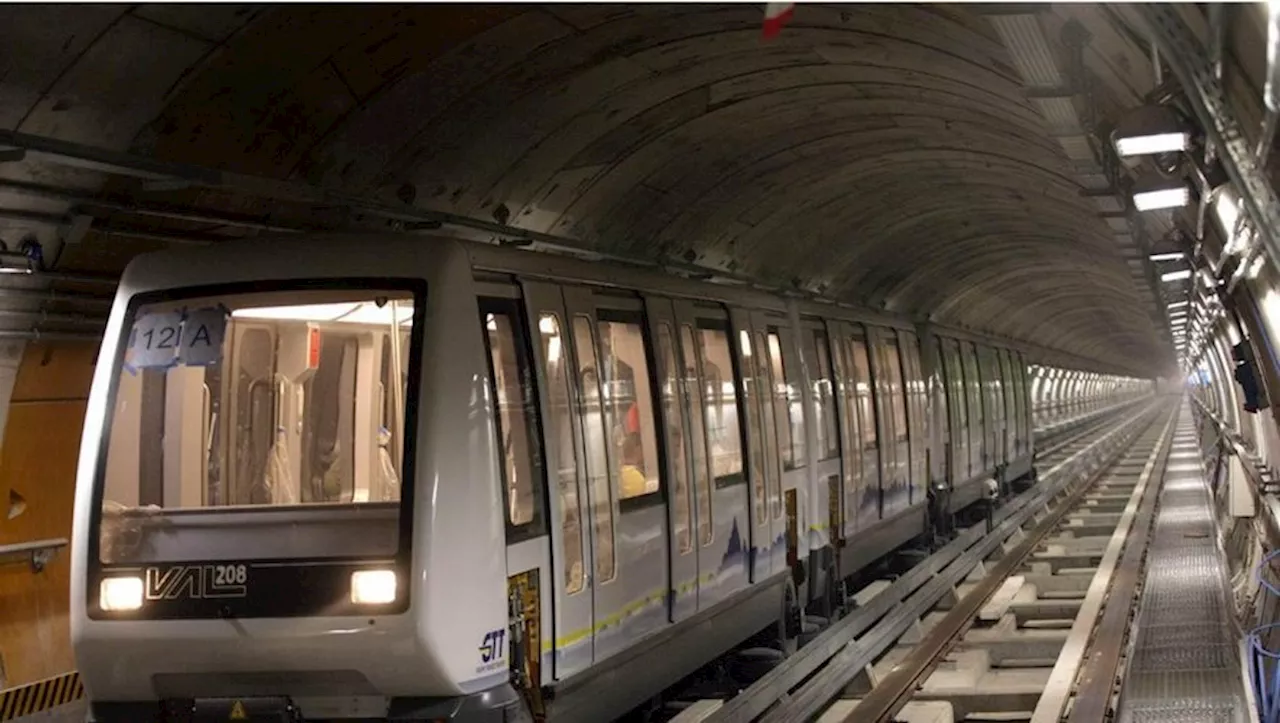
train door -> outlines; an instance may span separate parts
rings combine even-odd
[[[651,355],[640,298],[595,292],[584,287],[563,287],[574,343],[579,388],[582,394],[581,417],[586,445],[587,470],[594,499],[600,500],[595,513],[609,516],[609,523],[597,525],[593,541],[598,563],[593,591],[596,628],[593,651],[597,663],[667,623],[666,594],[654,595],[652,590],[665,587],[669,578],[667,548],[667,510],[662,493],[664,477],[655,417]]]
[[[962,342],[960,349],[965,381],[967,389],[967,405],[969,412],[969,436],[970,474],[971,478],[986,472],[990,462],[985,442],[986,431],[987,427],[981,381],[979,377],[975,347],[972,342]]]
[[[809,489],[807,439],[805,412],[800,392],[803,387],[800,354],[791,320],[770,315],[765,318],[765,345],[779,460],[780,519],[775,517],[775,523],[785,535],[786,565],[793,568],[808,553],[809,542],[805,533],[810,518],[803,506]]]
[[[582,425],[585,402],[577,385],[577,366],[571,340],[570,324],[559,285],[525,281],[523,285],[529,328],[538,330],[533,348],[544,428],[552,548],[551,553],[554,596],[553,634],[553,677],[560,681],[591,666],[594,659],[594,587],[599,571],[611,571],[612,544],[612,507],[606,489],[588,489],[589,470]],[[607,544],[597,549],[595,539],[607,540]]]
[[[950,416],[949,452],[949,478],[953,487],[970,479],[972,474],[970,455],[970,419],[968,411],[966,384],[960,350],[959,342],[950,338],[944,338],[942,359],[946,377],[948,404]]]
[[[689,419],[689,388],[684,382],[683,372],[686,368],[678,340],[678,324],[674,305],[670,299],[645,296],[645,306],[650,335],[654,343],[655,372],[660,412],[659,428],[663,431],[662,439],[666,461],[668,522],[669,574],[669,621],[676,622],[689,616],[698,609],[699,562],[695,534],[698,525],[696,497],[698,492],[693,485],[694,471]]]
[[[759,391],[758,399],[761,411],[761,438],[768,502],[768,546],[761,546],[760,552],[770,557],[770,572],[775,573],[785,569],[785,558],[787,550],[787,526],[785,497],[783,492],[784,458],[790,450],[789,412],[787,406],[786,380],[783,372],[781,343],[779,330],[788,328],[788,322],[784,316],[768,312],[753,312],[751,316],[754,367]]]
[[[680,346],[685,366],[686,387],[690,389],[690,421],[697,509],[697,537],[699,578],[698,601],[699,609],[705,609],[745,586],[749,579],[748,535],[750,527],[749,495],[744,464],[741,404],[739,400],[728,314],[721,305],[677,301],[673,303],[680,326]]]
[[[811,514],[819,533],[819,538],[825,537],[838,550],[842,537],[841,528],[843,519],[841,485],[841,432],[837,399],[837,378],[833,372],[830,340],[821,320],[805,318],[802,322],[801,341],[813,360],[809,368],[810,377],[809,390],[813,400],[815,436],[814,454],[816,486],[812,495]]]
[[[1005,426],[1002,379],[995,349],[986,345],[979,348],[980,371],[986,389],[987,417],[989,422],[988,445],[990,452],[992,465],[1000,465],[1007,461],[1004,439]]]
[[[872,338],[875,351],[873,372],[881,416],[882,448],[882,459],[887,459],[887,464],[882,465],[882,517],[889,517],[905,508],[906,488],[909,483],[909,438],[906,422],[906,413],[902,390],[902,373],[898,341],[894,332],[887,329],[875,329]]]
[[[853,325],[853,334],[846,343],[850,358],[849,371],[852,382],[852,400],[856,415],[856,430],[855,444],[859,452],[860,467],[855,474],[859,473],[857,517],[859,529],[870,526],[882,518],[884,491],[891,472],[884,455],[887,443],[883,443],[879,431],[879,421],[885,410],[879,406],[874,389],[875,379],[873,375],[866,329],[861,325]]]
[[[828,321],[827,326],[835,385],[835,404],[838,409],[839,443],[841,451],[840,480],[837,503],[842,511],[840,518],[840,535],[844,540],[852,539],[858,527],[860,507],[863,503],[858,485],[861,457],[860,453],[858,420],[855,409],[857,378],[853,371],[849,349],[850,325],[844,322]]]
[[[925,385],[921,365],[919,340],[913,332],[898,331],[901,366],[902,389],[907,401],[907,424],[909,440],[910,470],[907,505],[916,505],[925,501],[928,473],[928,422],[926,417],[927,399],[925,393]]]
[[[771,510],[776,476],[770,469],[771,451],[766,441],[766,409],[769,391],[767,379],[761,361],[763,354],[756,341],[750,313],[739,309],[732,309],[731,316],[735,333],[735,346],[746,432],[746,453],[750,490],[751,518],[750,549],[754,551],[751,572],[751,582],[758,582],[768,578],[772,572],[772,556],[773,542]]]
[[[1004,445],[1006,452],[1006,461],[1012,461],[1019,456],[1017,433],[1017,423],[1016,384],[1012,371],[1013,367],[1010,361],[1010,352],[1006,349],[996,349],[1001,374],[1004,415]]]

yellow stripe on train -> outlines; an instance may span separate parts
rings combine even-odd
[[[0,690],[0,722],[8,721],[42,712],[76,701],[84,696],[84,690],[78,671],[69,673],[24,685]]]

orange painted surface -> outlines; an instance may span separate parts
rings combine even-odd
[[[0,452],[0,545],[55,538],[70,538],[80,437],[97,344],[29,344],[19,369]],[[0,565],[0,687],[20,685],[67,672],[75,668],[70,646],[68,623],[69,550],[64,547],[42,572],[34,573],[24,564]],[[11,504],[15,494],[25,502],[25,508],[10,520]]]

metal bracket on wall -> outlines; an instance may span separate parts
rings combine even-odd
[[[1258,232],[1273,263],[1280,265],[1280,210],[1275,193],[1258,164],[1238,121],[1228,104],[1225,92],[1204,49],[1193,33],[1178,15],[1177,6],[1162,3],[1136,5],[1134,9],[1149,26],[1162,52],[1162,56],[1182,85],[1193,108],[1204,128],[1209,142],[1220,151],[1223,165],[1230,179],[1237,187],[1245,210]]]
[[[41,572],[44,568],[53,558],[58,550],[68,545],[68,540],[64,538],[59,538],[0,546],[0,564],[29,563],[33,573]]]

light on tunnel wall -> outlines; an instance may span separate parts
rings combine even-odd
[[[1153,262],[1160,262],[1179,261],[1185,259],[1185,254],[1178,252],[1174,252],[1172,253],[1163,253],[1153,254],[1149,256],[1149,260]]]
[[[1183,280],[1190,278],[1192,275],[1192,271],[1188,269],[1181,270],[1162,274],[1161,279],[1162,282],[1171,282]]]
[[[1118,157],[1127,157],[1184,151],[1189,147],[1190,135],[1187,128],[1173,108],[1159,105],[1143,105],[1128,111],[1119,119],[1112,134],[1112,138]]]
[[[32,274],[34,270],[31,259],[26,254],[10,252],[0,252],[0,273],[7,274]]]
[[[1183,301],[1174,302],[1167,305],[1167,309],[1174,309],[1188,306],[1190,302],[1186,300],[1181,300]]]
[[[1133,194],[1133,201],[1135,208],[1139,211],[1145,211],[1185,207],[1190,203],[1190,195],[1189,188],[1184,184],[1174,186],[1168,186],[1137,191]]]

